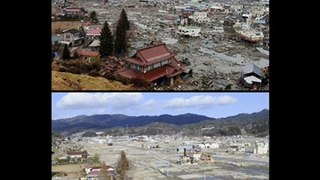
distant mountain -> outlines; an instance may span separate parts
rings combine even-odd
[[[83,116],[79,116],[71,118],[55,120],[52,121],[52,128],[54,132],[66,132],[71,133],[81,131],[86,131],[90,130],[95,131],[104,131],[108,134],[119,135],[137,135],[172,134],[181,133],[184,135],[205,135],[210,136],[252,134],[264,136],[269,134],[269,110],[266,109],[259,112],[248,114],[244,114],[244,113],[224,118],[213,118],[201,115],[194,114],[170,115],[166,114],[158,116],[128,116],[119,114],[115,115],[103,115]]]
[[[188,113],[188,114],[177,115],[175,116],[166,114],[158,116],[128,116],[119,114],[113,115],[102,115],[82,116],[78,116],[71,118],[61,119],[52,121],[52,129],[57,132],[70,131],[74,132],[78,131],[89,130],[89,129],[94,130],[100,130],[112,128],[117,127],[137,127],[142,126],[156,122],[172,124],[177,125],[181,125],[195,123],[200,122],[206,120],[214,120],[216,119],[205,116],[193,114]]]

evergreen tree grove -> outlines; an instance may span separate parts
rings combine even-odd
[[[93,12],[90,12],[89,18],[90,16],[90,21],[95,22],[93,23],[98,23],[99,21],[98,20],[96,11],[91,11]]]
[[[101,34],[99,38],[100,42],[99,52],[102,58],[103,57],[107,57],[111,55],[112,55],[113,51],[113,37],[110,31],[107,21],[106,21],[101,31]]]

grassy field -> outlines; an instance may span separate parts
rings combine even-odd
[[[61,22],[52,22],[52,33],[56,32],[54,31],[60,28],[62,31],[65,30],[75,28],[75,29],[79,29],[82,23],[79,21],[65,21]]]
[[[52,90],[132,90],[132,87],[129,85],[123,85],[122,83],[115,81],[110,81],[104,78],[100,77],[93,77],[86,75],[81,75],[62,72],[52,71]]]
[[[87,164],[71,164],[69,165],[58,165],[52,166],[52,172],[61,172],[66,173],[67,177],[77,177],[82,176],[84,175],[83,171],[86,165]]]

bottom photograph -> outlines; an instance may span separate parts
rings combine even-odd
[[[188,93],[176,92],[159,93],[121,92],[117,93],[111,92],[98,93],[94,92],[86,92],[82,93],[72,92],[64,93],[52,93],[52,112],[51,116],[52,128],[52,148],[51,160],[52,179],[67,180],[162,180],[170,179],[175,180],[222,180],[245,179],[269,179],[269,93],[258,92],[228,93],[210,92]]]

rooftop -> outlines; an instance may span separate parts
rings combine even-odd
[[[173,58],[171,63],[146,72],[146,73],[136,70],[127,68],[120,69],[118,72],[120,75],[130,79],[136,78],[137,79],[143,79],[149,82],[151,82],[163,77],[167,76],[168,77],[173,77],[177,75],[182,73],[184,71],[182,67],[186,66],[180,63],[174,58]]]

